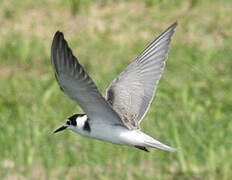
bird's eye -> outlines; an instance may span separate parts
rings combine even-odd
[[[69,125],[70,125],[70,121],[67,121],[66,124]]]

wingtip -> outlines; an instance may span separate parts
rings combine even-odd
[[[169,29],[175,29],[178,25],[178,21],[176,21],[167,29],[171,28]]]
[[[64,36],[62,32],[58,30],[58,32],[57,30],[54,36],[54,39],[56,39],[60,37],[62,37],[63,39]]]
[[[172,24],[175,26],[179,25],[178,24],[178,21],[176,21]]]
[[[63,43],[64,37],[64,36],[62,32],[58,30],[59,31],[56,31],[55,35],[54,35],[52,43],[52,49],[51,47],[52,51],[58,47],[58,43],[59,45],[62,41]]]

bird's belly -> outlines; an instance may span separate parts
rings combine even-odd
[[[136,130],[128,130],[127,128],[120,126],[107,126],[102,127],[98,125],[92,127],[91,132],[89,135],[91,137],[100,140],[109,142],[115,144],[131,146],[133,146],[139,142],[140,142],[140,140],[136,132]]]

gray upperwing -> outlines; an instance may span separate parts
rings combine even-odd
[[[73,100],[82,108],[91,120],[98,119],[98,124],[102,119],[105,123],[124,125],[115,111],[110,107],[108,103],[104,98],[99,91],[97,87],[79,63],[69,47],[62,33],[58,31],[55,35],[52,44],[51,51],[51,55],[52,63],[55,73],[56,78],[61,89]]]
[[[155,40],[134,60],[119,76],[115,78],[107,90],[106,97],[108,101],[112,106],[114,110],[118,113],[122,120],[127,121],[128,128],[138,128],[141,121],[145,115],[148,110],[151,103],[154,97],[157,86],[160,79],[165,66],[165,62],[167,58],[168,54],[170,41],[175,29],[177,25],[177,22],[173,24],[163,33]]]

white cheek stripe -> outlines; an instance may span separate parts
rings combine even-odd
[[[76,121],[77,123],[77,127],[83,127],[85,123],[85,122],[87,119],[87,115],[85,115],[81,117],[77,117]]]

